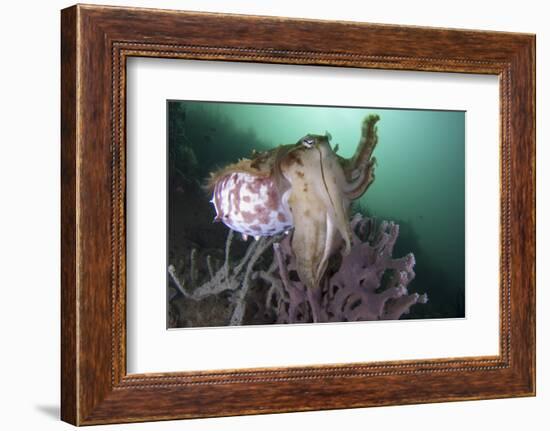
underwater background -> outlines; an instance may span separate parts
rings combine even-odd
[[[251,154],[252,150],[261,151],[296,142],[305,135],[330,133],[332,146],[338,144],[338,154],[346,158],[352,156],[360,138],[362,120],[370,114],[378,114],[378,144],[374,152],[377,162],[374,182],[360,199],[354,202],[350,215],[359,212],[377,219],[391,220],[400,225],[400,231],[393,255],[399,257],[412,252],[416,258],[415,277],[409,285],[409,291],[428,294],[429,302],[412,307],[402,319],[452,318],[465,317],[465,112],[451,111],[303,106],[186,101],[167,101],[168,155],[168,262],[179,275],[191,271],[196,275],[187,284],[200,284],[207,281],[213,262],[223,262],[228,229],[223,223],[212,223],[216,213],[204,186],[210,172]],[[230,299],[224,291],[200,301],[190,300],[179,294],[172,280],[168,278],[168,327],[213,326],[227,326]],[[249,307],[242,324],[260,324],[273,323],[273,317],[260,307]],[[235,240],[231,252],[237,258],[246,252],[247,242]]]

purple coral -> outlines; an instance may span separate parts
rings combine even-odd
[[[427,302],[427,294],[408,293],[407,287],[414,278],[415,257],[412,253],[400,258],[392,258],[394,246],[399,234],[399,226],[392,222],[383,221],[377,224],[374,219],[357,215],[351,220],[352,246],[349,254],[333,256],[326,275],[317,288],[307,288],[299,279],[296,269],[296,262],[291,246],[291,236],[262,238],[258,241],[251,241],[244,255],[234,263],[230,258],[230,251],[233,241],[233,231],[229,232],[226,243],[224,260],[214,265],[211,255],[206,256],[207,280],[199,285],[199,263],[196,250],[190,253],[190,264],[187,271],[177,271],[173,265],[169,265],[168,272],[171,280],[177,289],[170,301],[178,300],[187,312],[191,303],[197,303],[210,298],[226,298],[228,306],[218,318],[222,325],[237,325],[257,323],[245,317],[248,309],[260,310],[272,323],[292,323],[394,320],[407,313],[412,305]],[[210,322],[207,317],[198,315],[185,326],[199,326],[196,320]],[[272,243],[274,252],[272,262],[269,253]],[[184,273],[185,277],[179,278],[177,273]]]
[[[296,264],[288,236],[279,243],[274,244],[275,258],[278,264],[279,276],[265,272],[259,275],[271,284],[265,305],[271,306],[278,317],[278,323],[332,322],[400,319],[402,315],[407,313],[412,305],[419,303],[426,303],[428,299],[426,294],[408,293],[407,287],[415,275],[414,271],[415,259],[412,253],[400,258],[392,258],[393,249],[399,234],[399,225],[392,222],[383,221],[377,224],[374,219],[356,214],[351,222],[352,232],[352,247],[349,254],[341,256],[341,261],[327,275],[317,288],[309,289],[296,277]]]

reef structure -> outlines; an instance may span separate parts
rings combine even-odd
[[[278,235],[293,229],[290,247],[296,260],[299,277],[310,288],[316,288],[323,278],[330,257],[342,248],[344,254],[350,253],[352,240],[349,212],[352,201],[362,196],[374,179],[375,159],[372,155],[378,141],[376,124],[379,120],[378,115],[370,115],[362,122],[361,137],[353,157],[346,159],[336,154],[337,149],[330,146],[330,135],[307,135],[294,144],[280,146],[271,151],[254,154],[251,159],[243,159],[211,174],[208,186],[212,193],[212,202],[216,211],[216,221],[220,221],[233,230],[241,233],[245,238],[249,235],[257,237]]]
[[[208,276],[206,281],[198,283],[198,264],[195,251],[191,253],[189,264],[178,271],[172,264],[168,270],[171,281],[176,288],[174,295],[170,299],[171,304],[176,301],[185,303],[206,301],[212,298],[224,298],[227,302],[226,321],[219,324],[230,325],[255,324],[254,319],[249,317],[251,309],[261,310],[264,318],[263,322],[281,323],[344,322],[382,320],[396,320],[407,314],[413,305],[427,303],[427,294],[409,293],[408,288],[415,276],[414,269],[415,259],[412,253],[400,258],[393,257],[393,250],[399,234],[399,225],[392,222],[376,220],[357,214],[351,220],[351,245],[349,253],[333,256],[325,277],[320,285],[311,289],[297,277],[298,264],[293,252],[289,236],[262,237],[259,241],[250,242],[245,254],[235,262],[231,261],[230,250],[235,237],[233,231],[229,231],[225,251],[225,260],[214,266],[209,255],[206,259]],[[193,322],[188,320],[191,316],[183,316],[189,326],[195,326]],[[180,306],[181,312],[185,314],[188,307]]]
[[[357,213],[351,221],[352,242],[350,252],[341,254],[339,262],[333,270],[329,268],[327,276],[319,286],[313,289],[309,288],[297,278],[292,276],[292,272],[298,270],[298,263],[293,254],[288,238],[274,244],[275,256],[278,263],[278,283],[276,278],[269,278],[272,285],[266,301],[276,308],[279,323],[334,322],[383,320],[395,320],[408,313],[411,306],[428,302],[427,294],[409,293],[408,286],[415,276],[414,270],[415,258],[412,252],[401,258],[392,257],[394,246],[399,234],[399,225],[385,220],[377,224],[374,218],[366,218]]]

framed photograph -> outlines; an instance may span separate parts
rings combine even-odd
[[[62,10],[62,347],[62,420],[81,425],[527,396],[535,395],[535,35],[174,11],[79,5]]]

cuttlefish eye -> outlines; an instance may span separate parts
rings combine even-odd
[[[302,140],[302,144],[308,148],[310,148],[314,145],[315,141],[314,139],[310,137],[307,137]]]

